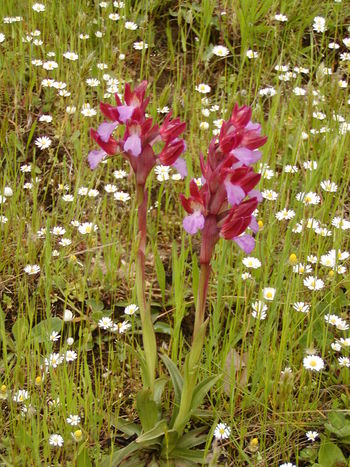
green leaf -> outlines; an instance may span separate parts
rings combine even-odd
[[[163,300],[164,302],[165,298],[166,277],[164,266],[158,252],[157,248],[155,248],[154,252],[155,262],[155,266],[158,283],[160,288]]]
[[[141,426],[135,423],[125,420],[120,417],[117,417],[115,423],[114,421],[114,426],[120,431],[129,436],[138,435],[140,435],[141,431]]]
[[[194,417],[198,419],[204,420],[208,419],[208,420],[212,419],[214,415],[211,409],[209,408],[205,408],[207,409],[196,409],[191,412],[192,419]]]
[[[206,429],[202,427],[195,429],[183,435],[180,439],[177,444],[177,449],[188,449],[192,447],[194,447],[206,442],[208,433],[204,434],[203,433]]]
[[[161,403],[161,399],[165,386],[168,381],[168,378],[164,377],[160,377],[162,378],[158,378],[155,382],[154,389],[154,399],[157,404],[159,404]]]
[[[177,446],[177,444],[179,436],[177,431],[173,429],[170,429],[164,433],[164,436],[162,442],[162,454],[166,456],[167,457]]]
[[[325,439],[321,444],[318,457],[318,462],[324,467],[333,467],[336,463],[343,462],[346,467],[346,460],[340,448],[335,444]],[[340,465],[337,464],[337,467],[340,467]]]
[[[313,462],[317,459],[318,451],[318,449],[314,447],[306,447],[308,448],[304,448],[299,454],[300,459],[302,459],[306,461]]]
[[[125,460],[130,454],[144,448],[143,447],[139,445],[134,441],[127,446],[126,447],[113,452],[112,454],[108,456],[104,456],[100,464],[99,463],[100,467],[114,467],[120,465],[121,461]]]
[[[70,140],[73,143],[80,138],[81,134],[82,133],[78,130],[77,130],[71,135]]]
[[[205,452],[201,450],[181,449],[176,449],[171,453],[171,457],[175,459],[191,461],[202,464],[205,460]]]
[[[88,449],[84,446],[83,447],[80,451],[77,457],[76,463],[76,467],[92,467],[92,463],[90,458],[89,455]]]
[[[154,331],[157,333],[167,334],[171,336],[172,334],[172,329],[170,325],[161,321],[156,321],[154,324]]]
[[[91,308],[92,312],[99,312],[103,310],[104,310],[104,306],[103,302],[94,299],[90,299],[86,301],[86,304]]]
[[[193,296],[197,298],[199,279],[199,274],[200,270],[199,269],[197,257],[194,253],[192,256],[192,284]]]
[[[23,317],[19,317],[16,321],[12,327],[12,333],[17,343],[21,343],[23,344],[28,336],[29,328],[29,324],[27,318]]]
[[[340,438],[347,438],[350,434],[350,419],[346,417],[344,413],[338,412],[331,412],[328,416],[328,423],[326,422],[324,426],[329,432],[334,434]]]
[[[62,329],[62,321],[59,317],[50,318],[43,320],[38,324],[32,328],[31,333],[31,337],[39,343],[43,342],[47,340],[49,336],[53,331],[58,332]]]
[[[189,354],[189,361],[188,366],[190,371],[193,371],[197,366],[201,357],[203,348],[206,331],[209,319],[206,319],[201,325],[192,344],[191,350]]]
[[[165,365],[166,366],[171,378],[173,384],[175,396],[175,402],[180,405],[181,396],[183,388],[183,379],[179,370],[175,364],[167,355],[163,354],[164,355],[160,355],[160,357]]]
[[[28,137],[27,136],[26,150],[28,150],[30,144],[34,134],[37,125],[37,121],[36,119],[31,127]]]
[[[193,410],[197,409],[199,405],[201,405],[205,397],[211,388],[213,386],[214,386],[221,376],[219,375],[217,376],[211,376],[207,378],[198,384],[194,390],[192,399],[191,408]]]
[[[136,405],[138,414],[141,421],[142,428],[146,432],[154,428],[158,421],[159,421],[160,415],[158,407],[156,403],[152,398],[152,394],[150,389],[143,389],[137,393],[136,398]]]
[[[167,429],[167,424],[165,420],[160,420],[153,428],[141,435],[135,440],[137,444],[143,443],[147,443],[147,445],[150,441],[153,442],[149,444],[161,444],[161,440],[157,438],[161,438],[165,433]]]

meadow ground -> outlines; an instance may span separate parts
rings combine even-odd
[[[98,102],[114,103],[114,93],[123,94],[124,83],[138,84],[146,78],[151,99],[147,112],[159,123],[170,110],[188,124],[184,133],[188,177],[180,179],[173,168],[158,166],[148,181],[148,244],[146,254],[146,281],[159,349],[180,366],[187,353],[193,326],[194,300],[198,287],[199,234],[191,236],[181,227],[184,214],[178,193],[188,193],[190,179],[200,180],[199,153],[207,154],[209,144],[236,103],[253,106],[253,121],[261,123],[267,142],[254,169],[262,174],[258,188],[264,197],[255,214],[259,223],[255,249],[248,256],[233,243],[221,239],[216,246],[206,308],[210,320],[200,367],[200,378],[221,375],[190,424],[206,428],[203,463],[237,466],[349,466],[350,452],[349,326],[350,282],[348,270],[349,254],[350,4],[344,1],[207,0],[199,1],[148,0],[139,2],[48,0],[44,2],[2,0],[0,7],[0,143],[1,147],[0,210],[0,465],[13,466],[39,465],[98,466],[106,454],[131,442],[132,436],[119,428],[119,419],[137,421],[135,395],[142,385],[135,350],[140,346],[140,320],[135,293],[135,188],[128,164],[120,157],[111,157],[92,171],[87,164],[88,151],[97,148],[88,131],[103,121]],[[170,383],[163,407],[165,414],[174,405]],[[141,453],[133,465],[147,465],[147,457]],[[158,375],[167,375],[166,368],[159,362]]]

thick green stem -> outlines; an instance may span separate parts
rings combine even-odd
[[[205,309],[209,278],[211,269],[210,264],[205,263],[201,265],[200,275],[199,282],[196,305],[195,314],[195,320],[192,340],[192,344],[194,342],[200,328],[204,321],[205,313]]]
[[[137,185],[137,189],[136,193],[137,197],[138,215],[139,239],[136,263],[136,289],[142,327],[142,334],[144,351],[145,365],[144,384],[151,390],[152,394],[154,390],[155,372],[157,360],[157,353],[156,338],[153,326],[151,312],[146,300],[145,287],[145,256],[147,229],[146,219],[147,215],[147,192],[143,185]]]
[[[175,420],[173,428],[178,432],[180,438],[182,434],[187,422],[191,416],[191,409],[194,390],[197,384],[198,368],[198,364],[200,360],[204,343],[206,328],[206,324],[204,320],[205,314],[205,309],[209,278],[211,269],[210,264],[204,262],[201,267],[195,314],[195,322],[191,349],[185,360],[184,371],[184,382],[178,415]]]

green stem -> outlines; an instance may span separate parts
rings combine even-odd
[[[144,377],[144,385],[151,390],[152,394],[154,390],[155,372],[157,360],[157,353],[156,338],[153,326],[151,312],[146,300],[145,287],[145,255],[147,231],[147,225],[146,221],[147,213],[147,202],[148,194],[143,185],[137,185],[136,195],[137,195],[138,216],[139,238],[138,248],[136,262],[136,290],[142,327],[142,334],[144,351],[145,365],[146,365]]]
[[[211,269],[210,264],[205,263],[201,265],[199,283],[197,297],[195,313],[195,320],[193,334],[192,339],[192,343],[194,342],[200,328],[204,321],[205,313],[205,308],[209,278]]]
[[[206,324],[204,321],[205,313],[205,308],[210,272],[211,268],[209,263],[202,263],[201,267],[195,314],[195,322],[191,349],[185,360],[184,371],[184,382],[178,415],[175,420],[173,428],[178,432],[180,438],[182,434],[187,422],[191,416],[191,409],[194,390],[197,384],[198,370],[198,364],[200,360],[204,343]]]

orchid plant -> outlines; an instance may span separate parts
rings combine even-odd
[[[148,194],[145,186],[148,175],[156,164],[172,166],[178,170],[182,178],[187,175],[186,162],[180,157],[187,147],[181,136],[187,126],[178,118],[173,119],[170,112],[160,127],[145,113],[149,98],[144,98],[148,82],[144,81],[132,91],[129,85],[125,85],[124,104],[116,94],[116,106],[100,103],[101,111],[107,119],[95,130],[91,129],[91,136],[102,149],[90,151],[87,158],[92,170],[105,158],[119,154],[128,161],[135,175],[138,213],[138,244],[136,264],[136,287],[142,327],[143,349],[139,355],[144,389],[137,394],[136,403],[141,425],[131,424],[119,419],[118,428],[128,434],[136,434],[136,440],[108,456],[102,465],[117,465],[132,454],[136,462],[140,461],[139,453],[148,452],[166,460],[170,459],[205,462],[204,451],[189,449],[205,442],[206,436],[201,428],[184,433],[184,428],[210,389],[219,379],[220,375],[211,376],[197,384],[198,370],[208,321],[205,317],[206,300],[212,260],[216,243],[221,239],[232,240],[247,253],[253,250],[255,242],[252,234],[247,233],[248,228],[255,234],[259,228],[254,213],[262,196],[255,188],[261,176],[254,172],[252,165],[262,157],[259,149],[266,141],[266,137],[261,135],[261,126],[251,121],[252,108],[235,106],[229,119],[223,123],[219,137],[211,139],[207,159],[200,155],[201,181],[200,188],[194,179],[190,183],[190,197],[180,196],[181,202],[188,215],[183,219],[183,227],[191,235],[201,232],[200,275],[191,348],[181,370],[167,355],[160,355],[170,375],[174,393],[174,405],[171,417],[162,414],[161,397],[167,381],[165,377],[156,378],[158,359],[156,340],[150,309],[146,299],[145,286],[145,257],[147,233],[146,219]],[[112,137],[113,132],[122,125],[126,126],[122,138]],[[163,142],[162,148],[157,154],[154,147],[159,142]]]
[[[254,212],[262,198],[261,193],[253,188],[258,184],[261,176],[253,171],[252,165],[261,158],[261,152],[257,149],[264,145],[267,138],[261,135],[261,125],[251,122],[252,109],[247,106],[239,107],[236,103],[229,120],[223,122],[218,140],[214,137],[210,142],[207,160],[200,154],[201,182],[201,189],[193,179],[190,183],[190,194],[188,198],[180,194],[182,205],[189,215],[184,218],[183,227],[188,233],[195,234],[201,230],[200,275],[195,314],[195,318],[191,349],[185,361],[184,388],[181,397],[179,412],[174,425],[180,437],[193,409],[194,390],[197,379],[197,369],[204,343],[207,321],[205,321],[205,309],[209,278],[211,269],[211,261],[216,243],[221,239],[232,240],[248,254],[254,249],[255,241],[252,235],[245,232],[248,227],[255,234],[259,228]]]
[[[91,169],[95,169],[99,163],[107,157],[120,155],[128,161],[135,175],[136,183],[136,198],[138,210],[138,230],[139,234],[136,264],[136,288],[142,326],[144,353],[141,357],[141,365],[143,372],[143,381],[145,386],[153,395],[154,390],[157,355],[156,341],[150,309],[146,301],[145,286],[145,255],[147,235],[147,225],[146,221],[148,193],[145,187],[147,179],[153,167],[158,164],[175,167],[183,178],[187,175],[186,161],[179,157],[185,150],[186,146],[184,140],[179,138],[187,126],[179,118],[171,119],[171,113],[169,113],[160,127],[154,123],[152,118],[147,118],[146,109],[150,98],[144,98],[148,82],[144,81],[132,91],[129,84],[125,84],[124,104],[116,92],[115,96],[117,105],[113,106],[109,104],[101,103],[100,108],[103,114],[108,120],[100,124],[97,130],[91,129],[90,133],[101,149],[91,151],[88,156],[88,162]],[[118,139],[112,136],[113,132],[122,124],[125,128],[123,137]],[[153,148],[157,142],[163,142],[163,149],[157,154]]]

